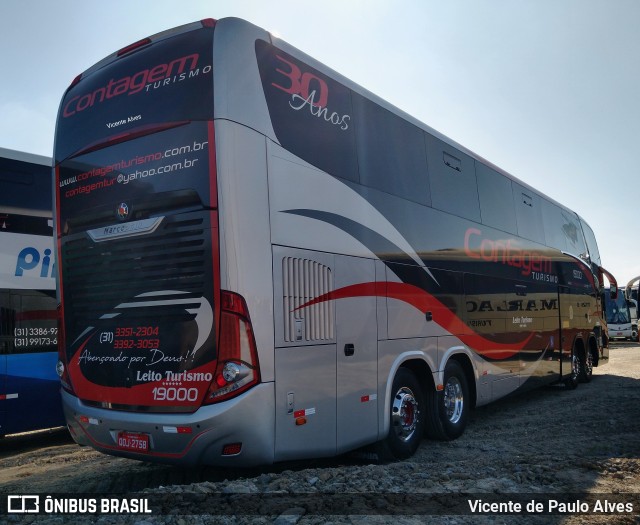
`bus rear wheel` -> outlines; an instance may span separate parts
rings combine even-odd
[[[587,383],[591,381],[593,372],[593,367],[594,359],[593,350],[587,350],[587,354],[580,368],[578,377],[579,381],[583,383]]]
[[[432,438],[444,440],[452,440],[457,438],[463,433],[467,423],[470,397],[468,383],[462,366],[456,361],[450,359],[445,368],[443,389],[439,391],[434,390],[430,391],[427,397],[428,415],[427,435]]]
[[[571,389],[575,389],[578,385],[579,380],[582,368],[583,368],[582,361],[580,356],[574,348],[571,359],[571,368],[570,375],[565,379],[564,383],[567,388]]]
[[[392,387],[390,403],[389,422],[389,432],[385,440],[378,444],[378,453],[384,460],[401,459],[406,459],[415,453],[423,437],[425,421],[424,419],[425,403],[423,391],[414,373],[406,367],[400,367],[395,375]]]

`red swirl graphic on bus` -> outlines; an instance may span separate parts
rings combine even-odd
[[[534,333],[528,334],[526,338],[518,343],[512,344],[504,344],[489,340],[476,333],[472,333],[465,323],[446,306],[435,297],[422,289],[410,284],[391,282],[370,282],[350,285],[328,293],[311,300],[296,309],[302,309],[323,302],[354,297],[377,296],[400,300],[412,306],[422,312],[431,312],[434,320],[443,328],[455,335],[473,350],[484,357],[494,360],[499,360],[511,358],[525,348],[533,337]]]

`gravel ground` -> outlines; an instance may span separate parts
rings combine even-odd
[[[380,465],[364,452],[335,459],[282,464],[253,470],[222,471],[210,468],[189,471],[106,456],[70,443],[63,431],[34,438],[9,438],[0,445],[0,492],[5,495],[40,493],[42,502],[47,494],[74,496],[86,505],[92,499],[99,509],[106,494],[128,495],[134,505],[140,497],[147,499],[153,513],[133,515],[97,514],[90,519],[96,524],[181,525],[217,523],[300,524],[341,523],[356,524],[471,523],[640,524],[640,345],[619,342],[612,347],[610,363],[594,370],[593,381],[570,391],[562,387],[548,387],[476,409],[464,435],[454,442],[424,441],[412,459]],[[44,516],[8,515],[8,523],[85,524],[88,518],[68,514]],[[470,505],[484,505],[485,512],[472,513]]]

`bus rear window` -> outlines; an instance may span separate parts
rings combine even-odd
[[[159,41],[140,51],[114,59],[110,65],[89,74],[67,92],[61,104],[58,117],[58,130],[55,155],[56,164],[82,150],[110,141],[113,137],[143,128],[152,128],[161,123],[201,120],[211,120],[213,116],[213,49],[213,28],[203,28]]]
[[[81,217],[90,222],[111,222],[116,220],[117,208],[124,203],[129,207],[130,218],[155,212],[167,211],[162,203],[161,194],[172,195],[167,205],[178,206],[215,206],[215,202],[211,202],[209,173],[209,138],[208,124],[204,122],[194,122],[188,124],[87,153],[65,161],[58,166],[57,190],[61,224],[66,224],[70,218]],[[184,196],[188,193],[193,195],[186,202]]]

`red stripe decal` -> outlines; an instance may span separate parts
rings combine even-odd
[[[391,282],[371,282],[347,286],[320,296],[304,304],[296,309],[300,309],[323,302],[347,298],[371,296],[385,297],[402,301],[412,306],[423,313],[432,312],[433,317],[440,326],[458,337],[468,346],[486,358],[497,360],[510,358],[526,347],[535,334],[531,333],[522,341],[511,344],[498,343],[490,340],[474,332],[446,306],[433,296],[420,288],[410,284]]]

